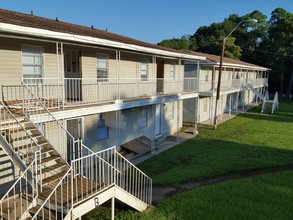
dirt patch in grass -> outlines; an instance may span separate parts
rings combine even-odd
[[[282,166],[267,168],[263,168],[251,170],[245,172],[239,173],[232,173],[224,175],[212,177],[212,178],[207,179],[199,181],[192,181],[180,184],[175,186],[165,185],[153,186],[153,202],[155,203],[172,196],[177,193],[196,188],[202,187],[219,183],[228,181],[233,180],[243,179],[251,177],[260,176],[262,175],[276,173],[284,171],[293,170],[293,165],[284,165],[286,166]]]

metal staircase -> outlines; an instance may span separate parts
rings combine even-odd
[[[117,198],[141,212],[151,205],[152,180],[117,152],[114,147],[95,153],[85,146],[81,140],[77,140],[66,130],[61,122],[55,119],[47,107],[47,103],[53,104],[49,100],[37,98],[27,85],[22,84],[22,99],[15,102],[1,102],[0,144],[15,166],[20,173],[10,188],[0,201],[0,219],[75,219],[83,215],[112,198]],[[58,137],[44,131],[43,127],[50,126],[58,131]],[[74,150],[70,154],[66,152],[68,142]]]
[[[266,93],[264,95],[259,92],[251,85],[247,85],[247,89],[248,89],[253,92],[256,96],[262,100],[262,108],[261,113],[268,112],[270,112],[272,115],[278,108],[278,103],[279,105],[278,96],[278,92],[276,92],[273,100],[270,100],[269,97],[268,91],[266,91]]]
[[[248,83],[247,88],[251,91],[259,98],[263,101],[266,99],[269,99],[268,94],[268,92],[265,93],[265,95],[262,94],[258,91],[251,85],[249,85]]]

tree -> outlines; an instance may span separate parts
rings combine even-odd
[[[231,31],[240,21],[253,18],[259,21],[253,24],[244,22],[240,25],[226,41],[225,56],[235,59],[240,59],[244,61],[267,67],[271,69],[269,81],[270,89],[274,91],[279,90],[281,94],[286,88],[286,95],[291,94],[293,85],[293,14],[281,8],[276,8],[271,14],[271,19],[267,21],[267,17],[259,11],[256,10],[241,17],[236,14],[232,14],[221,22],[212,24],[208,26],[199,27],[193,35],[185,35],[180,38],[174,38],[170,40],[164,40],[158,45],[179,49],[195,50],[201,52],[220,55],[221,51],[223,38],[228,35]]]
[[[265,49],[268,51],[272,51],[275,53],[273,59],[272,63],[268,59],[267,63],[272,65],[272,79],[276,79],[276,80],[280,85],[281,94],[285,83],[287,87],[286,97],[288,97],[292,90],[293,82],[293,68],[292,64],[293,60],[293,14],[290,13],[281,8],[277,8],[272,12],[270,22],[271,25],[268,32],[268,38],[267,42],[264,42]],[[267,58],[272,58],[272,54],[271,56],[267,56]]]
[[[175,38],[167,40],[164,40],[158,43],[158,45],[162,46],[179,50],[195,50],[196,48],[196,44],[194,42],[194,37],[189,35],[184,35],[180,38]]]

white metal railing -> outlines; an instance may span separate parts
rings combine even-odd
[[[115,169],[114,162],[114,153],[113,148],[111,148],[95,153],[93,153],[71,161],[71,164],[74,175],[71,181],[73,189],[75,189],[75,195],[73,199],[73,203],[76,204],[81,202],[89,197],[114,184],[115,184],[115,180],[118,170]],[[78,185],[82,185],[84,187],[79,187]],[[80,181],[76,181],[77,178]]]
[[[39,168],[39,164],[38,160],[40,159],[40,151],[34,153],[34,158],[28,166],[19,177],[13,184],[0,200],[0,219],[20,219],[23,214],[32,204],[38,195],[40,190],[39,186],[38,177],[36,174]]]
[[[184,84],[183,91],[186,92],[198,92],[198,78],[196,77],[187,77],[189,78],[184,78]]]
[[[239,89],[243,89],[244,88],[248,85],[250,85],[254,87],[258,87],[267,85],[268,81],[268,79],[266,78],[259,78],[255,79],[241,79],[223,80],[221,82],[221,90]],[[201,81],[200,84],[200,91],[207,91],[211,90],[212,86],[212,81],[207,82],[205,81]],[[216,89],[218,81],[215,81],[214,86],[215,90]]]
[[[115,162],[115,166],[121,173],[122,174],[118,173],[116,180],[116,185],[120,187],[126,191],[144,202],[149,205],[153,204],[152,203],[152,179],[150,178],[134,165],[124,157],[115,150],[115,155],[116,160]]]
[[[268,85],[268,78],[257,78],[255,79],[249,79],[247,80],[247,84],[251,85],[255,87],[265,86]]]
[[[2,101],[0,101],[0,105],[4,108],[1,110],[0,117],[1,118],[0,123],[0,128],[1,134],[6,141],[11,147],[11,149],[14,153],[20,157],[24,165],[30,164],[33,156],[33,152],[37,151],[41,148],[39,144],[34,140],[33,134],[29,134],[25,127],[28,122],[23,116],[18,120]],[[29,126],[33,126],[30,123]]]
[[[127,100],[137,98],[147,98],[159,94],[165,95],[184,92],[198,92],[198,80],[195,76],[194,78],[177,79],[157,78],[139,79],[141,78],[98,78],[66,78],[62,80],[55,78],[29,79],[25,79],[22,83],[26,85],[38,99],[43,100],[44,104],[46,102],[46,108],[50,110],[83,105],[87,105],[111,102],[115,102],[117,100]],[[12,100],[22,100],[23,96],[23,90],[22,85],[18,84],[14,85],[3,85],[2,90],[3,100],[9,101]]]
[[[152,180],[134,165],[120,154],[117,152],[115,147],[109,148],[105,150],[95,153],[86,147],[84,145],[82,150],[87,151],[88,155],[72,161],[72,165],[73,169],[75,175],[83,177],[82,182],[87,186],[92,186],[93,183],[97,183],[97,186],[91,189],[86,191],[85,194],[87,197],[89,192],[92,194],[99,191],[104,187],[114,184],[118,186],[142,201],[151,206],[152,198]],[[80,202],[80,200],[84,199],[82,196],[79,200],[75,199],[74,203]]]
[[[34,94],[30,87],[23,83],[23,111],[27,118],[31,120],[38,129],[42,130],[44,128],[42,132],[44,136],[61,156],[65,161],[69,161],[75,157],[72,155],[76,152],[71,152],[72,154],[69,154],[66,147],[63,147],[68,145],[72,146],[71,149],[75,149],[75,145],[79,143],[65,128],[60,121],[55,118],[47,108],[47,103],[51,101],[45,99],[39,98]],[[57,130],[59,135],[55,135]],[[53,133],[48,131],[54,131]]]

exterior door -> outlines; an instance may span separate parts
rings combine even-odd
[[[163,93],[164,87],[163,89],[164,85],[164,61],[162,60],[158,60],[157,63],[157,93]]]
[[[157,136],[161,135],[161,122],[162,118],[161,115],[161,105],[159,104],[156,105],[155,116],[155,136]]]
[[[75,100],[77,101],[82,100],[82,85],[81,80],[82,76],[81,67],[81,53],[80,51],[70,50],[66,50],[64,54],[64,62],[65,72],[64,70],[65,76],[65,91],[66,99],[69,100]]]
[[[76,118],[78,119],[73,119],[67,120],[67,130],[74,138],[74,140],[81,140],[82,138],[82,118]],[[69,162],[74,159],[78,158],[80,155],[80,146],[78,142],[74,143],[72,139],[73,138],[67,137],[67,161]]]

